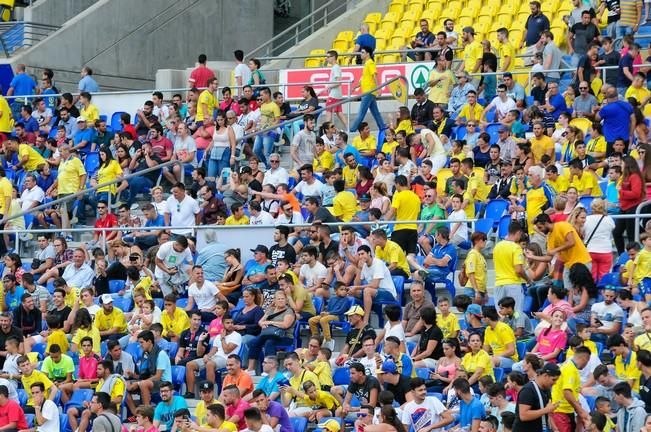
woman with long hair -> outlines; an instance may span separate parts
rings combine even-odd
[[[375,177],[375,183],[382,183],[385,187],[387,197],[392,195],[395,187],[395,177],[394,166],[390,160],[386,159],[377,167]],[[383,214],[387,212],[383,212]]]
[[[638,144],[637,149],[639,160],[638,164],[642,173],[642,177],[646,185],[646,189],[647,199],[651,199],[651,144]],[[643,213],[648,213],[648,211],[643,211]]]
[[[592,201],[591,205],[592,214],[587,216],[584,226],[584,242],[589,253],[592,259],[592,274],[595,281],[599,281],[606,273],[610,272],[613,262],[612,247],[614,239],[612,233],[615,226],[615,222],[608,214],[606,206],[606,201],[600,198],[597,198]]]
[[[573,311],[577,318],[590,322],[591,307],[596,301],[598,294],[598,290],[595,281],[589,268],[584,263],[575,263],[570,267],[569,274],[569,279],[572,285],[569,289],[569,293],[568,297]]]
[[[129,172],[129,166],[131,161],[131,157],[127,146],[121,143],[116,150],[116,159],[122,169],[124,175],[127,175]]]
[[[436,365],[435,371],[430,373],[429,378],[435,380],[433,387],[438,387],[435,391],[440,391],[452,382],[456,377],[456,372],[461,364],[460,351],[459,343],[457,339],[448,338],[442,340],[442,344],[444,356],[440,358]]]
[[[208,155],[208,177],[216,178],[221,177],[222,169],[235,165],[235,153],[236,141],[235,134],[231,126],[226,123],[226,114],[222,111],[218,111],[215,122],[216,124],[211,143],[209,145],[206,150],[206,155]]]
[[[387,191],[387,187],[385,183],[376,181],[370,188],[371,201],[370,208],[378,208],[381,212],[383,216],[390,210],[391,201],[388,195]]]
[[[492,362],[490,356],[483,348],[483,337],[478,333],[471,333],[468,339],[468,346],[470,351],[463,356],[462,365],[468,375],[468,380],[471,385],[476,384],[479,379],[484,376],[491,376],[494,380],[494,376]]]
[[[532,311],[536,311],[540,309],[545,302],[549,288],[549,273],[550,267],[549,263],[527,259],[525,263],[525,270],[533,283],[528,287],[528,293],[532,298]],[[530,242],[525,248],[535,256],[544,256],[543,250],[538,243]]]
[[[579,202],[579,196],[578,191],[575,186],[571,186],[566,190],[565,197],[559,196],[555,199],[559,199],[559,204],[562,204],[562,211],[557,211],[549,217],[554,221],[552,222],[567,221],[570,215],[577,207],[582,206]],[[556,206],[556,200],[555,203]]]
[[[97,173],[97,183],[101,184],[113,181],[122,176],[123,174],[123,170],[118,161],[114,160],[113,155],[108,147],[102,146],[99,151],[100,164]],[[95,195],[96,201],[102,200],[109,201],[109,194],[113,203],[114,201],[118,186],[115,182],[110,185],[104,186],[97,189]],[[121,183],[122,189],[126,189],[127,185],[125,179]]]
[[[228,266],[221,281],[216,283],[217,287],[223,295],[228,295],[239,289],[244,275],[244,269],[240,260],[240,251],[237,249],[229,249],[224,252],[224,257],[225,261]]]
[[[257,86],[265,84],[265,79],[259,69],[261,68],[261,63],[258,59],[252,58],[248,62],[248,66],[251,72],[250,78],[247,84],[251,86]],[[254,87],[254,94],[258,95],[257,94],[258,89]]]
[[[2,273],[3,277],[9,274],[14,276],[18,285],[22,284],[22,277],[25,272],[23,266],[22,261],[19,255],[15,253],[8,253],[4,258],[4,264],[5,266]]]
[[[618,291],[617,302],[627,315],[627,323],[633,325],[633,331],[637,334],[644,332],[644,327],[641,315],[641,311],[649,307],[645,301],[635,301],[632,294],[628,289],[622,289]]]
[[[565,140],[562,146],[561,153],[561,157],[560,164],[566,164],[570,161],[576,157],[575,144],[579,141],[584,141],[584,135],[582,130],[575,126],[568,126],[566,131]]]
[[[394,408],[390,405],[383,405],[380,410],[380,423],[368,425],[362,429],[366,432],[406,432],[404,427]]]
[[[631,156],[624,156],[623,161],[624,165],[622,178],[619,192],[620,214],[629,215],[634,214],[638,205],[645,199],[646,195],[643,178],[637,162]],[[622,218],[616,220],[613,235],[618,253],[620,255],[624,252],[625,241],[623,235],[625,231],[628,242],[635,241],[635,227],[636,219],[632,218]]]
[[[359,179],[356,184],[355,189],[357,197],[359,197],[363,194],[368,193],[371,188],[373,184],[373,176],[370,170],[365,166],[358,166],[358,171]]]
[[[587,211],[584,207],[580,206],[575,208],[572,212],[568,218],[568,222],[575,228],[581,239],[584,239],[584,227],[587,215]]]
[[[70,351],[79,353],[81,341],[84,337],[90,337],[93,342],[93,350],[97,355],[101,354],[101,338],[98,329],[93,324],[93,318],[90,313],[86,308],[79,308],[76,313],[73,323],[74,334],[72,338]]]

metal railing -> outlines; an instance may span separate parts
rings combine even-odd
[[[311,12],[293,25],[276,35],[268,41],[257,47],[247,54],[245,58],[256,58],[259,56],[269,56],[274,54],[283,52],[291,47],[299,44],[302,40],[344,13],[347,9],[347,1],[341,0],[330,0],[325,4]]]
[[[9,57],[17,50],[24,47],[30,47],[34,45],[47,37],[51,34],[60,29],[60,27],[47,24],[21,21],[9,22],[0,23],[0,43],[6,57]]]

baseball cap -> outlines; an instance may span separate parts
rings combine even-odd
[[[470,34],[475,35],[475,31],[474,31],[473,27],[469,26],[465,26],[462,31],[465,33],[469,33]]]
[[[79,116],[76,121],[77,121],[77,123],[81,122],[85,122],[88,120],[83,116]]]
[[[264,255],[268,255],[269,253],[269,252],[268,248],[264,245],[258,244],[255,249],[251,249],[251,252],[261,252],[266,254]]]
[[[371,201],[371,198],[369,194],[365,193],[363,194],[361,194],[359,198],[360,201]]]
[[[365,314],[363,308],[358,305],[353,305],[349,310],[345,312],[345,315],[350,316],[355,315],[364,316]]]
[[[503,74],[503,77],[506,78],[512,78],[513,76],[511,72],[507,72]]]
[[[483,316],[482,315],[481,307],[477,304],[470,304],[467,309],[467,313],[470,314],[479,316]]]
[[[537,370],[537,373],[543,375],[541,374],[546,374],[552,376],[560,376],[561,372],[559,367],[555,364],[551,363],[547,363],[543,365],[543,367]]]
[[[200,383],[199,388],[200,391],[213,391],[214,389],[214,384],[209,381],[205,380]]]
[[[109,294],[104,294],[101,296],[101,300],[102,304],[106,304],[113,303],[113,299],[111,295]]]
[[[382,363],[382,364],[381,368],[379,372],[382,373],[397,374],[398,370],[397,366],[395,362],[391,360],[387,360]]]
[[[341,427],[340,423],[336,420],[334,419],[330,419],[317,425],[320,428],[326,430],[330,432],[339,432],[341,428]]]

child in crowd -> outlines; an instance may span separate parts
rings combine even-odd
[[[602,396],[596,397],[595,406],[596,411],[602,414],[606,417],[606,424],[604,428],[603,427],[603,432],[613,432],[615,429],[615,425],[612,419],[613,414],[611,408],[611,404],[610,400]]]
[[[333,185],[336,178],[333,171],[326,170],[323,175],[325,182],[321,187],[319,193],[321,198],[322,206],[327,207],[333,205],[333,200],[336,194],[336,192]]]
[[[441,330],[445,339],[455,338],[459,335],[460,329],[459,322],[457,316],[450,311],[450,302],[448,298],[444,297],[440,297],[437,303],[439,311],[437,315],[437,325]]]
[[[488,393],[488,388],[495,382],[492,376],[488,375],[481,377],[478,381],[478,385],[479,391],[481,395],[480,400],[486,412],[490,412],[491,406],[490,399]]]
[[[620,280],[623,286],[628,286],[629,282],[631,278],[633,266],[638,253],[640,252],[641,248],[640,244],[634,241],[627,243],[625,248],[628,258],[624,265],[620,266]]]
[[[622,168],[618,165],[611,165],[608,169],[608,181],[606,189],[606,198],[607,204],[608,214],[619,214],[620,209],[619,206],[619,190],[621,183]]]
[[[382,145],[381,150],[382,154],[383,152],[389,159],[393,153],[394,149],[398,146],[398,142],[396,140],[396,131],[391,128],[385,130],[385,141]]]
[[[325,417],[331,417],[336,409],[340,406],[340,401],[332,394],[329,391],[317,389],[316,385],[311,381],[307,381],[303,383],[303,393],[299,393],[297,397],[301,397],[305,400],[306,406],[312,407],[312,411],[305,412],[303,416],[307,417],[309,422],[318,422]]]
[[[310,329],[311,335],[315,336],[319,335],[319,325],[324,337],[324,346],[334,350],[334,340],[332,337],[330,329],[330,322],[335,321],[344,321],[344,313],[349,309],[351,302],[348,296],[348,288],[344,282],[336,282],[334,286],[335,296],[328,300],[325,310],[320,313],[320,315],[309,318],[308,322]]]
[[[215,309],[215,313],[216,317],[211,321],[207,329],[210,336],[211,341],[218,335],[222,333],[223,327],[222,319],[224,315],[229,309],[229,305],[226,300],[222,300],[217,302]]]
[[[328,348],[320,348],[316,358],[312,363],[305,364],[305,368],[312,371],[318,378],[321,385],[321,390],[329,392],[334,385],[332,377],[332,371],[330,365],[330,359],[332,355],[332,351]]]
[[[651,279],[651,235],[645,232],[640,234],[640,240],[644,248],[638,252],[632,262],[628,271],[628,279],[627,283],[634,294],[638,291],[646,297],[651,295],[651,280],[644,281],[644,279]]]
[[[49,353],[52,345],[57,344],[60,348],[62,352],[67,352],[69,348],[69,344],[67,336],[63,328],[63,323],[54,315],[50,314],[46,316],[46,321],[49,331],[49,335],[47,336],[47,340],[46,353]]]
[[[5,348],[6,352],[5,361],[1,371],[0,372],[0,377],[12,381],[16,386],[20,378],[20,370],[18,366],[17,361],[21,354],[19,352],[19,340],[14,336],[9,336],[5,342]]]

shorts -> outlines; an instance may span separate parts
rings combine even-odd
[[[390,301],[396,301],[397,299],[388,291],[381,289],[379,289],[376,294],[375,301],[387,302]]]
[[[326,102],[326,110],[327,112],[336,113],[343,112],[342,104],[331,108],[328,108],[329,105],[332,105],[340,101],[342,100],[329,97],[328,98]]]
[[[559,432],[574,432],[576,429],[576,422],[574,413],[566,414],[568,413],[552,413],[551,418],[556,426]]]
[[[417,230],[411,229],[401,229],[399,230],[394,230],[391,236],[391,240],[395,242],[404,250],[406,254],[417,254],[418,234]]]
[[[226,359],[220,356],[216,355],[210,358],[210,360],[214,362],[216,366],[217,369],[221,369],[226,367]],[[203,358],[198,358],[192,361],[199,367],[199,370],[202,370],[206,368],[206,364]]]

